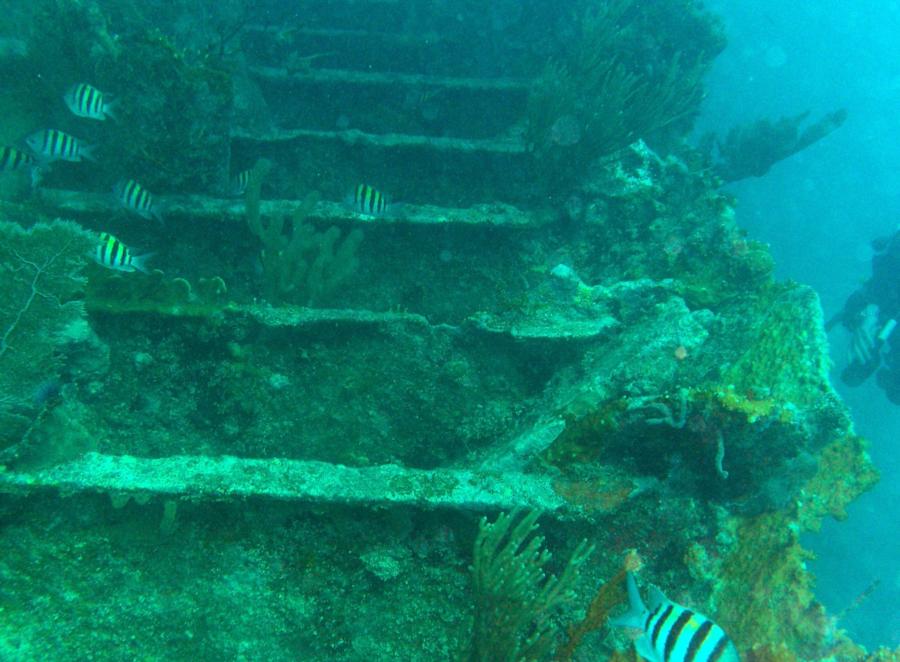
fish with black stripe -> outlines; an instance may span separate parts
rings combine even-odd
[[[356,187],[350,201],[351,206],[353,210],[359,213],[370,216],[379,216],[385,213],[388,207],[388,202],[386,196],[379,190],[367,184],[359,184]]]
[[[86,83],[79,83],[70,87],[63,98],[66,104],[72,113],[79,117],[102,121],[108,118],[115,120],[114,110],[116,102],[110,100],[98,89]]]
[[[35,159],[30,155],[23,151],[7,146],[0,146],[0,171],[5,172],[20,172],[26,170],[30,171],[31,182],[32,186],[36,186],[40,182],[41,171]]]
[[[0,146],[0,170],[7,172],[19,171],[36,166],[36,160],[27,153],[8,146]]]
[[[245,193],[250,182],[252,171],[249,169],[238,172],[231,180],[229,188],[229,194],[233,196],[240,196]]]
[[[737,649],[724,631],[708,617],[671,601],[655,585],[649,588],[649,607],[644,604],[632,574],[627,574],[627,587],[630,610],[621,616],[609,620],[611,625],[639,629],[643,634],[634,642],[637,653],[649,662],[740,662]]]
[[[121,179],[113,186],[113,193],[117,201],[125,208],[145,218],[163,222],[161,214],[152,194],[138,182],[132,179]]]
[[[73,136],[55,129],[45,129],[34,133],[26,138],[26,142],[39,161],[49,162],[59,160],[73,162],[79,162],[83,160],[95,160],[93,153],[93,146],[83,142]]]
[[[94,252],[94,258],[100,265],[113,270],[128,272],[140,271],[148,274],[145,263],[153,254],[147,254],[136,256],[131,253],[130,249],[111,234],[104,232],[100,234],[100,240]]]

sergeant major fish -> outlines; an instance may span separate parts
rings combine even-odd
[[[86,83],[72,85],[63,97],[66,104],[72,113],[79,117],[103,121],[108,118],[115,120],[114,109],[116,102],[108,100],[100,90]]]
[[[239,172],[231,180],[229,188],[229,194],[233,196],[240,196],[245,193],[250,182],[251,170],[247,169]]]
[[[27,153],[8,146],[0,146],[0,170],[5,171],[19,171],[36,165],[35,159]]]
[[[642,634],[635,643],[637,653],[650,662],[740,662],[736,648],[724,631],[706,616],[670,601],[658,588],[651,586],[649,608],[644,605],[632,574],[627,574],[627,587],[630,610],[622,616],[610,619],[610,625],[640,629]]]
[[[133,179],[123,180],[118,181],[113,188],[113,193],[118,202],[125,208],[136,213],[141,216],[148,219],[152,218],[160,222],[163,220],[158,208],[154,204],[153,195],[139,183]]]
[[[100,234],[100,241],[95,250],[94,257],[99,264],[107,268],[119,271],[128,272],[140,271],[146,273],[148,272],[145,263],[153,254],[146,254],[138,256],[132,255],[131,251],[115,237],[105,232]]]
[[[55,129],[46,129],[34,133],[26,138],[26,143],[36,156],[38,160],[47,162],[59,160],[74,162],[79,162],[83,160],[95,160],[93,156],[93,147],[66,133]]]
[[[349,202],[353,210],[359,213],[372,216],[377,216],[381,215],[386,211],[388,204],[385,195],[375,188],[366,184],[359,184],[355,189],[354,193]]]
[[[31,181],[32,186],[36,186],[40,182],[41,171],[35,159],[30,155],[23,151],[7,146],[0,146],[0,171],[7,172],[18,172],[27,169],[30,171]]]

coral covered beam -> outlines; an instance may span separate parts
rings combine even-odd
[[[451,508],[464,510],[485,511],[522,507],[541,510],[562,519],[582,518],[577,509],[554,492],[551,483],[546,477],[517,473],[495,473],[461,470],[416,470],[392,464],[368,467],[351,467],[323,462],[282,459],[248,459],[233,457],[178,456],[154,459],[88,453],[79,459],[32,473],[0,472],[0,492],[27,493],[43,489],[58,489],[65,493],[82,492],[107,492],[113,495],[145,495],[213,500],[252,497],[311,503],[330,503],[365,506],[406,505],[427,508]]]

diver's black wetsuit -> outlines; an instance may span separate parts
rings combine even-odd
[[[828,330],[840,321],[853,334],[855,344],[864,331],[863,325],[867,324],[866,309],[873,304],[878,308],[872,337],[863,342],[871,342],[871,351],[868,357],[864,357],[855,352],[850,362],[841,373],[841,378],[848,386],[859,386],[878,369],[877,382],[893,403],[900,404],[900,330],[894,331],[894,323],[900,322],[900,230],[890,236],[873,241],[872,245],[876,252],[872,259],[872,277],[848,298],[842,311],[828,322]]]

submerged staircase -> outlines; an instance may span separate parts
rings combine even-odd
[[[247,58],[244,79],[265,101],[265,111],[239,116],[232,132],[232,169],[245,167],[261,156],[273,159],[279,167],[322,193],[325,199],[340,200],[359,182],[372,184],[403,203],[464,207],[488,201],[524,202],[530,194],[528,153],[522,136],[525,109],[532,70],[514,57],[490,57],[491,45],[500,34],[481,34],[483,26],[464,22],[484,19],[480,11],[466,18],[454,17],[459,24],[426,29],[405,2],[390,6],[367,2],[342,4],[286,31],[251,24],[243,37]]]
[[[200,362],[214,372],[224,359],[240,365],[248,385],[244,398],[218,392],[233,387],[195,383],[189,387],[227,399],[229,404],[181,435],[184,445],[194,436],[208,440],[196,453],[176,451],[164,442],[171,434],[150,429],[146,437],[43,469],[0,472],[0,489],[19,493],[45,489],[199,499],[268,498],[314,503],[486,510],[529,507],[576,519],[587,514],[558,495],[549,476],[525,472],[525,465],[554,441],[564,426],[552,398],[545,402],[544,389],[560,368],[573,362],[586,345],[603,339],[616,322],[608,316],[567,315],[554,311],[510,318],[508,301],[525,296],[533,278],[522,245],[552,219],[530,207],[529,155],[521,133],[529,85],[523,66],[503,76],[504,63],[483,57],[484,36],[467,41],[459,33],[390,31],[401,3],[345,2],[316,6],[302,27],[287,30],[252,24],[245,29],[243,84],[265,102],[253,113],[239,114],[231,133],[231,171],[237,171],[267,157],[276,165],[265,184],[261,217],[289,216],[302,206],[302,192],[315,188],[324,198],[306,219],[318,227],[362,228],[366,235],[359,280],[404,297],[392,302],[402,310],[366,309],[367,289],[341,310],[251,304],[197,305],[192,293],[176,306],[136,300],[87,308],[102,337],[115,347],[145,344],[134,339],[177,337],[168,379],[190,384],[200,378],[190,364]],[[133,246],[148,231],[166,273],[185,273],[188,282],[214,264],[226,283],[238,249],[223,251],[230,243],[256,253],[257,240],[246,231],[244,200],[206,195],[158,196],[166,216],[166,229],[124,215],[110,196],[43,188],[36,194],[43,213],[76,220],[91,230],[114,230]],[[338,202],[358,183],[372,184],[403,204],[403,211],[372,220]],[[326,449],[301,437],[282,444],[273,436],[335,428],[332,443],[358,435],[362,451]],[[251,402],[266,395],[258,380],[277,382],[276,377],[305,392],[302,408],[278,385],[269,389],[279,405],[264,412]],[[179,427],[177,397],[160,388],[157,405],[173,417],[156,423]],[[459,414],[453,422],[415,409],[453,396],[460,400],[445,410]],[[393,356],[417,351],[430,365],[392,372]],[[386,353],[369,367],[339,370],[341,352],[362,363],[368,350]],[[507,412],[478,411],[508,392]],[[190,344],[199,332],[209,356],[200,358]],[[351,382],[339,397],[330,392],[329,379]],[[317,410],[343,406],[352,410],[346,417]],[[478,291],[452,291],[470,287],[472,274],[483,283]],[[172,245],[191,250],[169,258],[164,251]],[[302,424],[273,419],[275,409],[286,419],[308,417]],[[325,381],[313,386],[295,383],[304,376]],[[237,344],[251,359],[229,356]],[[356,397],[365,398],[365,407],[354,408]],[[142,445],[158,449],[147,458]]]

